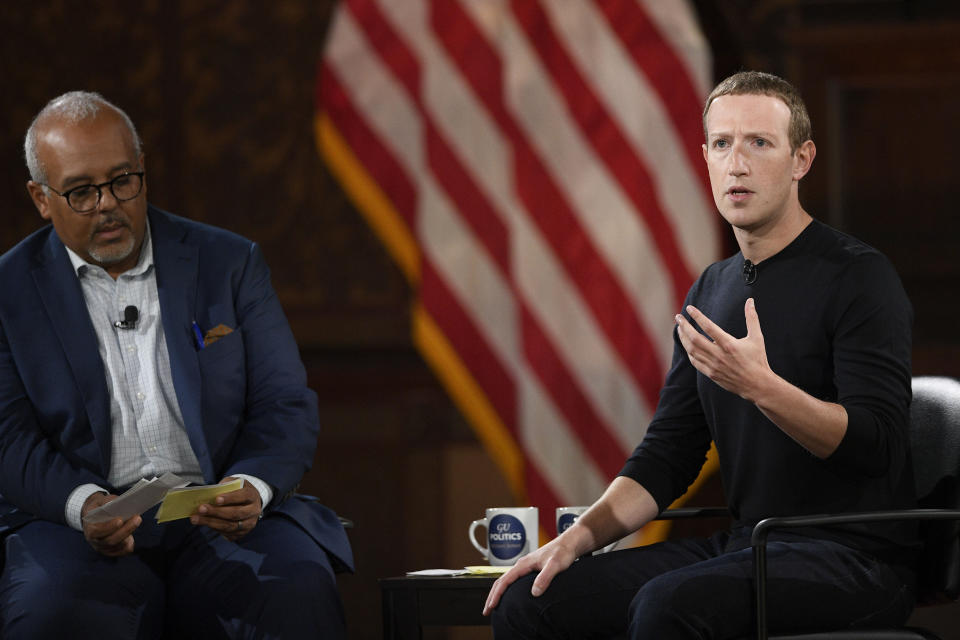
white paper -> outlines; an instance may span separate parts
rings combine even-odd
[[[97,523],[106,521],[119,517],[125,520],[136,515],[140,515],[162,501],[169,489],[187,486],[189,482],[172,473],[166,473],[149,481],[142,479],[116,499],[100,507],[89,512],[82,520],[86,523]]]
[[[464,569],[424,569],[426,570],[412,571],[406,573],[407,576],[421,576],[444,577],[463,575],[467,574],[469,572]]]

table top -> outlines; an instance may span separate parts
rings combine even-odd
[[[488,589],[499,576],[495,575],[474,575],[467,574],[458,576],[401,576],[382,578],[379,581],[381,588],[400,589]]]

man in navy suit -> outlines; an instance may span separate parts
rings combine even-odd
[[[312,462],[318,430],[316,395],[307,388],[304,369],[258,245],[231,233],[171,215],[147,204],[144,155],[135,127],[124,112],[95,93],[71,92],[51,101],[33,120],[24,145],[31,180],[26,185],[41,216],[52,223],[28,237],[0,258],[0,604],[0,636],[7,638],[84,637],[99,638],[212,637],[344,637],[344,620],[333,571],[353,568],[349,543],[334,512],[293,492]],[[138,481],[170,472],[199,485],[243,478],[243,486],[198,509],[190,518],[158,525],[153,512],[95,523],[83,517]]]

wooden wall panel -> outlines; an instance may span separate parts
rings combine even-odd
[[[960,127],[955,113],[960,100],[960,24],[946,22],[911,22],[904,24],[801,28],[788,31],[784,37],[783,66],[807,99],[819,154],[801,189],[802,200],[811,213],[881,249],[895,264],[915,308],[914,373],[960,376],[960,339],[943,320],[960,313],[960,304],[953,293],[960,290],[960,264],[956,259],[960,226],[955,213],[960,191],[960,166],[955,143]]]

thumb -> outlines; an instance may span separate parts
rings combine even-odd
[[[763,338],[758,315],[755,306],[755,302],[752,297],[747,299],[744,311],[748,338],[753,337],[761,339]]]

